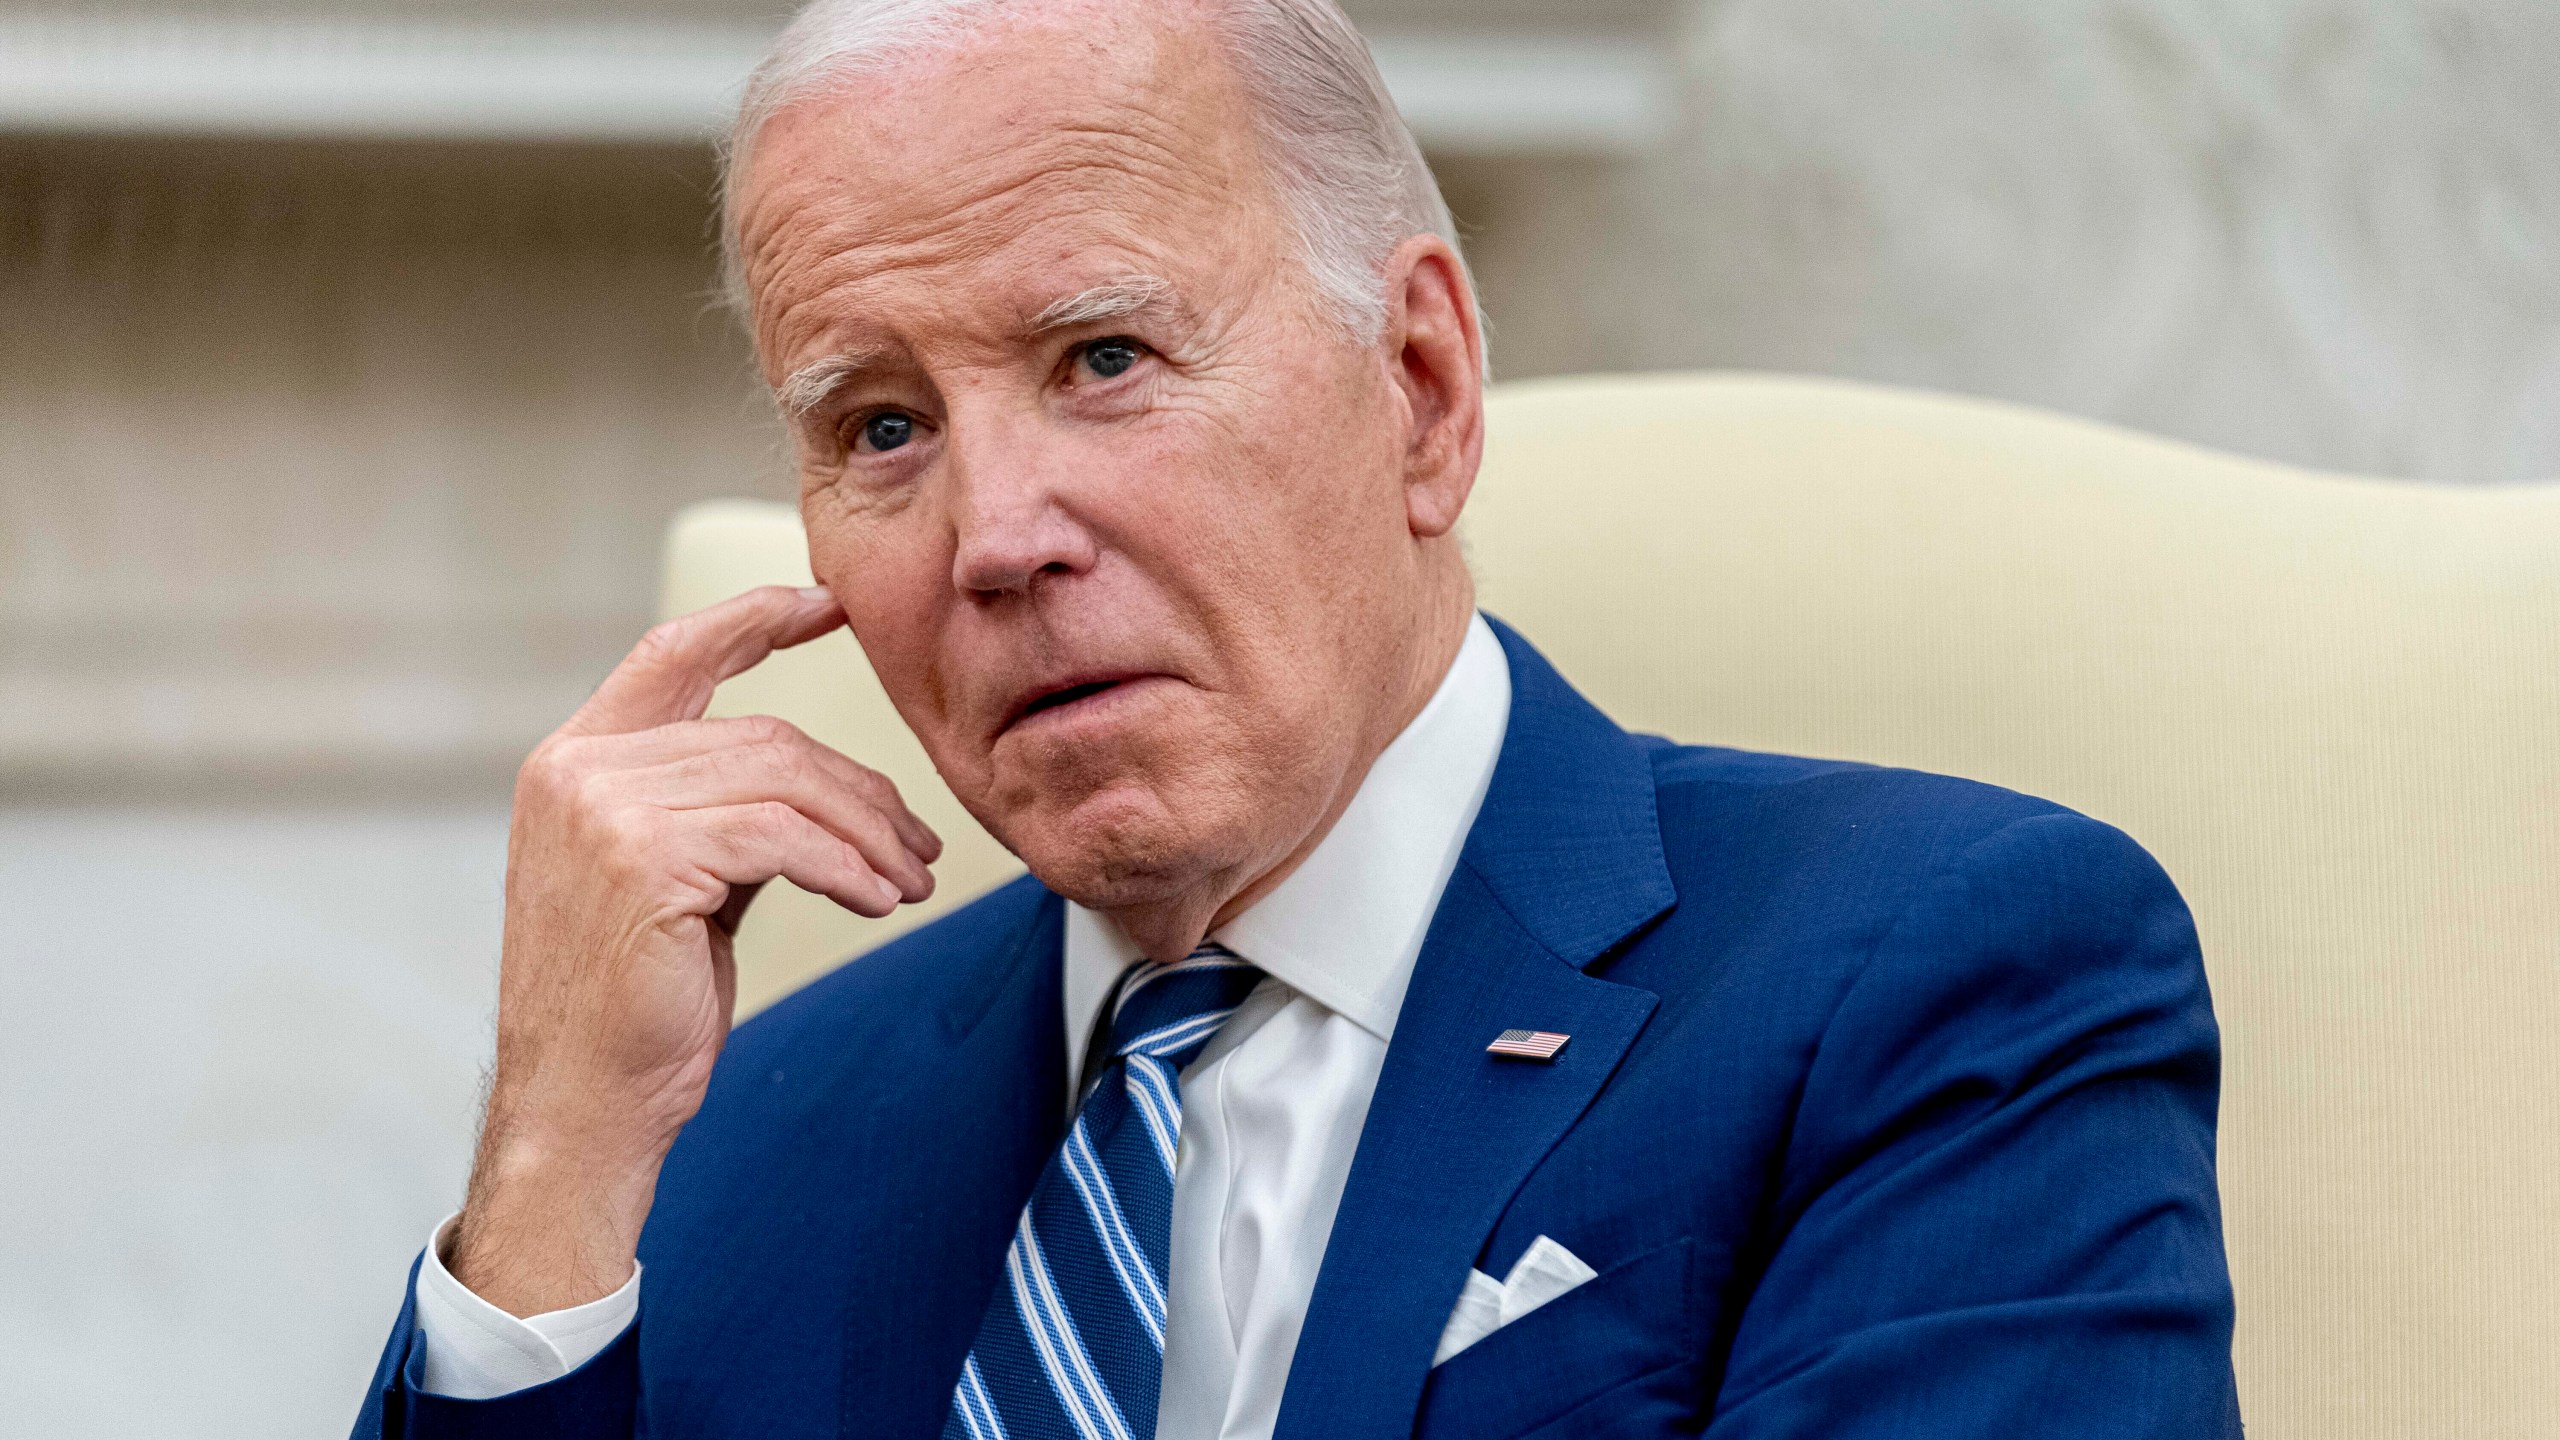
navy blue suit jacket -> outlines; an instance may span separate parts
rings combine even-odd
[[[1930,775],[1675,745],[1618,729],[1507,629],[1514,709],[1491,787],[1418,959],[1304,1324],[1279,1419],[1279,1440],[1707,1435],[1732,1440],[2236,1436],[2231,1312],[2214,1173],[2218,1038],[2190,917],[2163,872],[2123,834],[2045,802]],[[421,1394],[414,1316],[404,1307],[357,1424],[358,1437],[935,1437],[1016,1220],[1065,1114],[1059,899],[1026,878],[838,970],[739,1029],[665,1167],[640,1251],[647,1273],[637,1325],[576,1374],[499,1401],[461,1402]],[[1470,1266],[1499,1277],[1537,1235],[1552,1235],[1601,1274],[1433,1370],[1433,1350]],[[1551,1065],[1488,1057],[1486,1043],[1511,1026],[1571,1034]]]

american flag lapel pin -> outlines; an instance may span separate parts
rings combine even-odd
[[[1547,1062],[1551,1062],[1571,1037],[1567,1033],[1520,1029],[1505,1029],[1487,1047],[1486,1052],[1490,1055]]]

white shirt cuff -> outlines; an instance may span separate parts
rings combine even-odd
[[[615,1292],[583,1305],[520,1319],[480,1298],[450,1274],[440,1253],[459,1212],[440,1223],[432,1234],[416,1281],[415,1320],[424,1342],[423,1389],[429,1394],[465,1400],[486,1400],[510,1394],[568,1375],[605,1349],[635,1320],[638,1311],[641,1268],[636,1262],[631,1277]]]

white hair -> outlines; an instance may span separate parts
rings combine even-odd
[[[1273,187],[1296,232],[1308,274],[1339,322],[1362,344],[1376,340],[1385,321],[1383,268],[1396,247],[1415,234],[1436,234],[1458,248],[1455,225],[1435,179],[1379,75],[1366,43],[1332,0],[1207,0],[1254,106]],[[738,190],[759,131],[782,108],[812,91],[929,45],[954,43],[973,22],[1024,7],[1021,0],[815,0],[795,16],[749,79],[723,154],[721,238],[726,294],[743,317],[747,299],[737,225]]]

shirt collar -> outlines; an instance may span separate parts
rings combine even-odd
[[[1486,793],[1508,723],[1512,688],[1508,662],[1488,623],[1479,614],[1432,699],[1375,761],[1349,805],[1302,864],[1271,892],[1211,936],[1275,978],[1384,1041],[1389,1039],[1426,932]],[[1107,917],[1070,902],[1065,923],[1063,984],[1069,1075],[1078,1074],[1093,1019],[1116,978],[1140,953]]]

